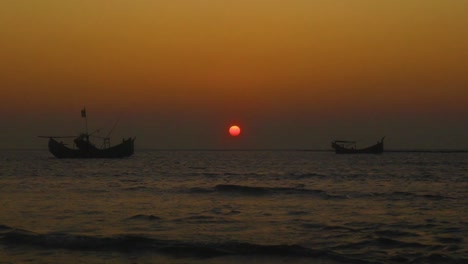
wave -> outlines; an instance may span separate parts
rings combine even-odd
[[[188,167],[194,171],[186,173],[186,175],[193,176],[199,176],[211,178],[212,177],[221,177],[225,176],[230,177],[251,177],[256,178],[265,177],[277,179],[297,179],[318,178],[323,178],[328,176],[324,174],[314,173],[286,173],[264,172],[241,173],[235,172],[211,172],[203,171],[203,169],[208,169],[204,167]]]
[[[314,196],[326,199],[347,199],[347,196],[338,195],[334,195],[330,194],[325,191],[321,190],[316,190],[303,188],[285,187],[269,187],[251,186],[228,184],[220,184],[210,188],[192,188],[188,191],[191,193],[215,193],[213,192],[222,193],[234,194],[249,195],[271,195],[275,194],[298,195],[307,195]]]
[[[382,193],[368,193],[357,195],[353,195],[354,198],[366,198],[371,197],[376,198],[381,197],[386,199],[395,200],[409,199],[413,199],[420,198],[418,199],[439,200],[446,200],[444,199],[453,200],[451,199],[456,200],[457,198],[447,196],[432,194],[421,194],[409,192],[397,191],[396,192]]]
[[[228,218],[215,216],[197,215],[196,216],[192,216],[181,218],[175,219],[172,221],[177,222],[182,222],[190,224],[223,224],[236,223],[239,221]]]
[[[139,220],[154,221],[161,220],[161,218],[157,216],[151,215],[138,214],[128,218],[125,220]]]
[[[377,237],[369,238],[358,242],[344,243],[343,244],[331,247],[328,249],[338,252],[343,252],[356,251],[362,253],[389,252],[414,252],[410,254],[400,254],[394,255],[389,259],[393,264],[394,262],[401,263],[468,263],[468,258],[465,257],[461,251],[462,247],[457,245],[452,245],[448,246],[439,244],[425,244],[417,242],[404,241],[385,237]]]
[[[405,231],[401,231],[404,230],[421,231],[439,228],[439,225],[434,223],[430,223],[430,219],[425,221],[429,223],[422,223],[418,224],[412,223],[406,221],[402,221],[390,224],[376,223],[370,223],[365,221],[353,222],[347,223],[346,226],[348,226],[354,230],[365,232],[371,231],[378,230],[376,234],[379,235],[387,235],[394,236],[403,235]],[[405,235],[414,236],[418,236],[416,233],[407,234]]]
[[[420,243],[412,242],[405,242],[394,239],[387,238],[381,237],[370,239],[358,242],[344,244],[334,247],[336,249],[347,249],[345,250],[353,249],[357,249],[373,247],[384,248],[424,248],[428,249],[434,247],[431,245],[425,245]]]
[[[388,194],[391,196],[398,196],[416,198],[424,198],[433,200],[452,199],[456,199],[451,197],[441,195],[427,194],[420,194],[408,192],[397,192],[399,191]]]
[[[429,245],[412,242],[405,242],[394,239],[379,237],[366,239],[366,240],[317,249],[308,248],[300,245],[264,245],[234,241],[209,243],[188,241],[164,240],[142,235],[130,235],[124,234],[106,237],[86,235],[79,235],[64,233],[47,233],[41,234],[21,229],[17,229],[0,224],[0,245],[19,247],[17,246],[34,247],[40,249],[62,249],[78,251],[138,252],[151,253],[158,253],[176,257],[210,258],[224,256],[255,256],[301,258],[309,258],[313,261],[317,262],[358,263],[370,264],[393,263],[466,263],[467,258],[456,254],[451,256],[436,252],[441,249],[438,245]],[[398,250],[424,249],[431,254],[418,253],[407,255],[397,255],[393,254],[385,256],[370,254],[383,249]],[[455,246],[454,250],[459,252],[460,248]],[[342,227],[329,227],[333,229]],[[350,250],[355,252],[350,254]]]
[[[386,229],[385,230],[381,230],[375,231],[375,234],[382,237],[418,237],[421,235],[411,232],[398,230]]]
[[[346,261],[346,263],[377,263],[364,260],[355,259],[326,250],[317,250],[311,249],[297,245],[263,245],[239,242],[211,243],[203,243],[157,239],[144,236],[128,235],[118,235],[110,237],[105,237],[81,235],[76,235],[64,233],[52,233],[40,234],[25,230],[12,228],[4,225],[0,225],[0,243],[12,246],[26,246],[47,249],[62,249],[82,251],[105,251],[128,252],[156,252],[171,255],[178,257],[184,256],[189,257],[213,257],[234,255],[247,256],[257,255],[266,256],[283,256],[288,257],[311,258],[323,257],[339,261]]]
[[[457,198],[447,196],[432,194],[422,194],[398,191],[386,193],[363,193],[340,195],[342,194],[331,194],[324,190],[310,189],[305,188],[301,185],[294,187],[274,187],[252,186],[229,184],[220,184],[210,188],[206,188],[196,187],[189,189],[190,193],[198,194],[219,193],[225,193],[247,195],[272,195],[276,194],[293,195],[306,195],[318,197],[325,199],[351,199],[374,198],[383,198],[391,200],[414,199],[442,200],[451,199],[456,200]]]
[[[345,226],[323,224],[319,223],[305,223],[300,226],[308,230],[319,230],[331,232],[340,232],[352,234],[361,233],[367,233],[370,231],[376,236],[384,239],[389,238],[403,238],[420,237],[419,234],[403,230],[391,229],[391,227],[386,225],[380,225],[372,227],[372,224],[368,223],[366,227],[360,228],[352,223],[350,225],[354,227]],[[379,230],[372,231],[374,229],[378,229]]]

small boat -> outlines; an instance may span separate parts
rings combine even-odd
[[[82,133],[77,136],[38,136],[44,138],[49,138],[48,147],[49,151],[57,158],[122,158],[131,156],[134,152],[134,144],[135,138],[122,139],[121,143],[114,146],[110,146],[110,140],[109,135],[105,137],[94,136],[87,132],[87,119],[86,122],[86,133]],[[57,138],[70,138],[73,137],[74,147],[70,148],[65,143],[57,141]],[[90,140],[90,137],[96,137],[104,140],[103,144],[101,148],[96,147]],[[81,112],[82,117],[86,119],[86,111],[84,108]]]
[[[381,140],[374,145],[364,148],[360,149],[356,148],[356,142],[352,141],[336,140],[332,142],[332,148],[334,148],[336,154],[355,154],[364,153],[379,154],[383,152],[383,142],[385,137],[384,136]]]

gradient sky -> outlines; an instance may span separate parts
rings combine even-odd
[[[102,128],[101,136],[107,134],[116,120],[120,120],[113,135],[117,143],[122,136],[137,136],[136,148],[330,148],[330,141],[337,139],[359,140],[364,145],[373,143],[386,135],[386,147],[396,149],[429,148],[468,149],[468,1],[458,0],[288,0],[244,0],[230,1],[208,0],[18,0],[0,2],[0,92],[1,148],[46,148],[47,141],[39,139],[35,135],[74,135],[85,127],[79,111],[86,105],[90,130]],[[239,124],[244,131],[239,138],[229,138],[227,130],[232,123]]]

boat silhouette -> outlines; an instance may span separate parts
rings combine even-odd
[[[42,138],[49,138],[48,147],[49,151],[57,158],[121,158],[128,157],[134,154],[134,144],[135,138],[122,139],[121,143],[117,145],[111,146],[109,136],[113,129],[109,133],[106,137],[95,136],[89,133],[87,128],[86,109],[81,110],[82,117],[85,118],[86,124],[86,133],[81,133],[77,136],[38,136]],[[69,147],[64,143],[57,140],[59,138],[74,138],[74,147]],[[103,141],[102,147],[97,147],[90,141],[90,137],[94,137],[102,139]]]
[[[384,137],[374,145],[365,148],[359,149],[356,148],[357,141],[354,141],[336,140],[332,142],[332,148],[334,148],[336,154],[354,154],[365,153],[378,154],[382,153],[384,149],[383,144],[384,138],[386,137]]]

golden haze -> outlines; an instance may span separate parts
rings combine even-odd
[[[129,111],[137,116],[163,112],[175,113],[174,117],[193,111],[201,115],[216,112],[224,118],[241,118],[248,116],[259,121],[263,118],[281,121],[293,117],[300,121],[312,116],[322,121],[343,116],[365,118],[378,114],[382,116],[444,114],[452,116],[466,116],[468,97],[468,16],[468,2],[432,0],[418,1],[318,1],[296,0],[290,1],[260,0],[245,1],[185,0],[157,1],[69,1],[46,0],[42,1],[9,1],[0,3],[0,84],[3,100],[0,110],[12,116],[32,112],[52,113],[66,109],[80,109],[83,105],[111,113],[117,111]]]

